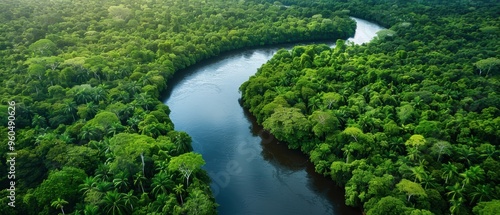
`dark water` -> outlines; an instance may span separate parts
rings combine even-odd
[[[170,83],[173,86],[165,102],[172,111],[170,116],[177,130],[185,131],[192,137],[194,151],[201,154],[206,162],[205,168],[212,178],[212,189],[219,207],[218,211],[220,215],[302,214],[312,215],[321,214],[360,214],[359,210],[345,206],[343,189],[335,186],[331,180],[314,172],[314,167],[302,152],[287,149],[286,144],[281,144],[256,124],[254,119],[237,103],[240,96],[238,88],[245,81],[280,48],[291,48],[291,44],[286,47],[270,47],[232,52],[194,66],[176,76]],[[358,23],[357,35],[352,41],[362,43],[369,41],[381,27],[363,20],[355,19]]]

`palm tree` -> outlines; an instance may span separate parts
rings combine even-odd
[[[124,214],[126,207],[123,199],[121,193],[119,193],[115,190],[106,193],[101,202],[104,205],[103,210],[105,210],[107,214],[114,214],[112,215],[119,214]]]
[[[92,190],[96,188],[96,181],[94,177],[86,177],[84,181],[84,183],[79,185],[80,190],[79,191],[83,192],[83,195],[85,195],[91,191]]]
[[[165,173],[161,172],[158,172],[152,179],[152,183],[153,191],[152,189],[153,194],[157,196],[158,195],[162,193],[167,193],[167,189],[168,191],[173,186],[169,176]]]
[[[179,196],[181,200],[181,207],[184,203],[183,202],[182,192],[184,191],[183,186],[183,184],[178,184],[180,185],[175,186],[174,190]]]
[[[110,167],[107,165],[99,165],[95,173],[96,175],[96,179],[100,179],[102,181],[106,181],[111,180],[112,175],[110,171]]]
[[[457,196],[461,198],[464,196],[462,194],[464,190],[463,187],[462,188],[458,182],[454,184],[456,185],[445,187],[450,191],[446,193],[449,197],[451,194],[451,199],[455,199]]]
[[[463,197],[459,197],[458,199],[454,199],[450,200],[451,206],[449,210],[450,210],[451,214],[458,214],[460,207],[464,201]]]
[[[172,143],[173,141],[176,146],[176,151],[178,154],[182,154],[193,150],[191,143],[192,142],[191,138],[187,133],[183,132],[176,132],[175,137],[174,136]]]
[[[63,114],[67,115],[71,115],[73,119],[73,122],[76,121],[75,116],[76,110],[77,112],[77,107],[76,103],[72,100],[65,102],[62,110]]]
[[[69,203],[63,199],[59,198],[58,199],[52,202],[51,205],[52,206],[56,208],[60,208],[62,212],[63,215],[65,214],[63,207],[65,206],[62,206]]]
[[[93,205],[89,204],[85,205],[84,211],[84,215],[95,215],[99,214],[98,211],[98,206]]]
[[[60,135],[59,138],[61,140],[67,144],[71,144],[74,140],[74,138],[73,138],[69,135],[65,133],[64,133]]]
[[[94,117],[97,113],[99,109],[99,106],[93,102],[90,102],[85,105],[87,109],[86,114],[87,112],[86,117],[86,119],[90,119]]]
[[[484,170],[481,167],[477,166],[473,166],[468,169],[463,173],[460,174],[460,176],[464,178],[462,186],[462,188],[467,184],[469,184],[474,181],[477,181],[482,179],[484,174]]]
[[[499,152],[500,151],[496,150],[495,146],[494,146],[490,144],[483,144],[479,147],[480,151],[480,157],[485,158],[494,158]]]
[[[122,196],[124,201],[124,203],[126,206],[129,205],[131,210],[132,212],[133,210],[133,205],[136,204],[136,203],[139,199],[135,196],[133,194],[133,190],[130,190],[127,194],[123,194]]]
[[[92,96],[89,91],[85,88],[83,89],[81,89],[76,93],[75,98],[77,103],[80,104],[84,104],[89,102],[92,101]]]
[[[135,116],[131,117],[127,120],[127,124],[133,129],[137,132],[138,130],[138,124],[142,121],[138,116]]]
[[[116,135],[117,132],[120,132],[123,128],[123,127],[120,122],[113,122],[115,123],[111,124],[107,132],[107,134],[111,135],[112,133],[112,136]]]
[[[103,182],[98,182],[96,185],[95,190],[98,191],[98,192],[103,194],[111,190],[112,190],[113,186],[113,184],[109,182],[105,181],[101,181]]]
[[[322,103],[320,98],[318,97],[313,97],[308,100],[308,106],[310,113],[311,113],[318,109],[323,109],[322,107]]]
[[[471,204],[475,201],[473,200],[477,200],[477,202],[487,201],[492,199],[492,194],[494,193],[494,189],[489,185],[482,185],[474,187],[475,191],[471,193],[472,198],[471,199]]]
[[[107,93],[105,89],[105,86],[101,84],[101,85],[97,86],[99,87],[94,88],[93,93],[93,98],[94,102],[99,103],[99,101],[106,101],[107,99]]]
[[[418,157],[419,159],[421,153],[418,149],[417,147],[409,147],[408,149],[407,147],[408,159],[412,161],[418,160]]]
[[[443,167],[443,172],[442,176],[445,180],[445,184],[447,184],[449,179],[453,177],[454,175],[458,175],[458,168],[453,164],[449,162],[447,163],[449,164],[444,164]]]
[[[411,168],[412,174],[413,177],[414,175],[414,181],[415,183],[418,179],[419,182],[422,182],[423,179],[427,174],[423,166],[419,166]]]
[[[144,194],[145,191],[144,190],[143,183],[145,183],[147,179],[141,172],[137,172],[134,176],[134,184],[135,186],[139,186]]]
[[[168,169],[168,166],[169,162],[165,161],[157,161],[159,162],[155,162],[156,167],[155,170],[159,172],[163,172],[167,173]]]
[[[129,186],[128,177],[125,173],[119,173],[121,174],[117,174],[115,179],[113,179],[113,183],[115,188],[119,190],[128,190]]]
[[[154,138],[155,138],[161,135],[162,130],[165,130],[163,124],[157,123],[158,122],[153,122],[143,127],[141,134],[153,137]]]
[[[348,146],[350,145],[346,145],[341,149],[344,153],[345,158],[346,156],[346,163],[349,163],[349,158],[351,157],[354,150],[352,149],[353,148]]]
[[[462,146],[457,148],[457,151],[459,155],[459,159],[462,161],[466,162],[469,166],[471,165],[472,161],[473,158],[477,157],[477,155],[475,149],[471,147],[463,146],[462,144]]]
[[[82,129],[81,134],[80,132],[80,136],[79,134],[81,140],[89,140],[89,141],[96,138],[98,135],[97,131],[95,130],[97,129],[92,128],[88,128],[86,129]]]
[[[435,179],[429,174],[425,174],[425,176],[424,174],[422,178],[422,182],[424,185],[424,189],[427,189],[427,186],[430,185],[433,187],[435,187],[435,182],[434,184]]]

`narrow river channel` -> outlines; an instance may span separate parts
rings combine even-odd
[[[191,67],[173,78],[169,83],[173,88],[169,90],[165,102],[171,109],[170,117],[178,130],[187,132],[192,138],[194,151],[201,154],[206,162],[205,168],[212,179],[211,186],[215,195],[219,214],[224,215],[251,215],[306,214],[310,215],[333,214],[341,215],[360,214],[359,210],[345,206],[343,189],[335,186],[331,180],[314,172],[314,167],[302,153],[287,149],[285,144],[280,144],[258,126],[255,121],[237,102],[240,97],[239,86],[258,70],[260,66],[270,59],[279,48],[291,49],[293,45],[284,45],[231,52]],[[357,23],[356,36],[350,40],[358,44],[370,41],[382,27],[364,20],[354,18]]]

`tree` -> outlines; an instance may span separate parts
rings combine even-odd
[[[40,39],[29,46],[29,48],[33,53],[34,55],[41,56],[50,56],[56,53],[57,47],[55,43],[48,39]]]
[[[79,191],[84,193],[83,194],[84,196],[96,187],[96,182],[94,177],[86,177],[83,183],[79,185]]]
[[[396,186],[400,192],[405,192],[408,197],[407,201],[410,201],[410,199],[413,195],[422,196],[427,196],[425,191],[421,186],[420,184],[404,179],[402,179]]]
[[[405,145],[411,147],[418,149],[420,147],[424,146],[426,144],[426,140],[425,139],[422,135],[414,134],[405,142]]]
[[[456,199],[457,195],[460,198],[464,197],[463,196],[464,189],[463,187],[458,184],[460,183],[455,183],[455,185],[446,187],[449,191],[447,194],[449,197],[451,194],[451,199]]]
[[[262,123],[265,129],[270,130],[271,132],[277,139],[288,142],[290,148],[295,149],[299,148],[301,142],[307,139],[309,135],[310,130],[311,126],[309,121],[302,113],[300,109],[296,108],[288,108],[278,107],[273,114]]]
[[[152,179],[152,181],[151,185],[153,189],[152,188],[152,192],[155,196],[159,196],[159,195],[168,193],[167,191],[171,190],[174,185],[173,183],[172,176],[173,175],[168,175],[168,174],[164,172],[160,172],[156,174],[155,175]]]
[[[491,200],[494,192],[494,189],[489,185],[488,184],[486,185],[482,184],[484,185],[475,186],[474,189],[475,191],[471,193],[472,198],[471,199],[471,204],[476,200],[478,201],[476,202],[481,202],[484,200],[486,201]]]
[[[179,196],[181,200],[181,207],[184,203],[182,195],[183,191],[184,191],[183,186],[182,184],[181,184],[177,185],[176,185],[174,189],[174,190]]]
[[[475,63],[474,64],[479,70],[479,75],[481,75],[484,69],[485,71],[486,69],[486,75],[488,75],[491,70],[496,67],[500,65],[500,59],[491,57],[493,58],[491,58],[483,59],[478,61]]]
[[[50,205],[54,199],[60,198],[66,200],[66,198],[68,202],[76,203],[78,200],[78,193],[79,191],[78,186],[83,183],[87,176],[83,170],[77,168],[71,167],[63,167],[62,170],[56,171],[51,172],[46,180],[44,180],[40,186],[35,189],[33,194],[36,199],[40,205]]]
[[[406,210],[406,207],[404,202],[397,198],[390,196],[386,196],[388,197],[384,197],[377,202],[374,207],[369,210],[368,209],[367,215],[389,215],[404,214]]]
[[[125,206],[130,206],[130,211],[133,211],[134,209],[134,205],[137,203],[138,199],[134,194],[132,189],[129,192],[123,195],[122,195]]]
[[[438,157],[437,160],[439,163],[441,156],[442,155],[444,154],[449,155],[451,152],[451,145],[449,142],[443,141],[437,141],[431,148],[431,150],[432,154],[436,155],[437,153]]]
[[[462,188],[466,185],[471,183],[472,182],[478,181],[482,179],[484,175],[484,171],[481,167],[477,166],[472,166],[474,167],[471,167],[464,172],[459,174],[460,176],[464,178],[462,184]]]
[[[174,144],[175,144],[176,148],[176,152],[178,155],[189,152],[193,150],[192,145],[192,140],[190,136],[187,133],[183,132],[176,131],[172,131],[168,133],[168,135],[171,139]]]
[[[419,166],[411,168],[412,174],[413,177],[414,175],[414,181],[415,183],[418,179],[419,182],[422,182],[423,178],[425,178],[427,174],[427,173],[424,168],[424,166]]]
[[[101,202],[103,206],[103,210],[108,214],[113,214],[111,215],[120,214],[124,214],[126,210],[126,208],[124,200],[122,194],[114,190],[115,191],[110,191],[106,193]]]
[[[339,125],[339,121],[331,111],[314,111],[309,117],[310,122],[311,120],[312,126],[312,130],[317,137],[323,137],[328,134],[334,133],[336,129],[337,129]]]
[[[99,213],[98,214],[99,209],[98,206],[94,205],[87,204],[89,205],[85,205],[84,211],[84,215],[98,215]]]
[[[131,10],[123,5],[118,5],[120,6],[110,6],[108,9],[109,15],[116,19],[122,20],[126,20],[131,14]]]
[[[448,183],[448,179],[452,178],[454,175],[458,175],[458,167],[453,164],[449,162],[447,163],[449,164],[444,164],[443,167],[443,174],[440,176],[444,177],[445,181],[445,185],[446,184]]]
[[[202,190],[198,189],[193,189],[195,190],[192,190],[186,202],[183,207],[183,209],[185,209],[187,214],[198,215],[211,215],[216,214],[215,208],[216,204],[211,201],[210,200],[208,196]]]
[[[473,209],[474,214],[479,215],[494,215],[498,213],[499,210],[500,212],[500,200],[491,200],[493,201],[485,202],[481,202],[476,205]]]
[[[363,135],[363,131],[360,129],[356,127],[347,127],[342,133],[347,136],[352,137],[354,141],[358,142],[358,138],[362,135]]]
[[[53,201],[51,204],[52,207],[59,208],[61,209],[63,215],[65,215],[64,209],[63,209],[65,204],[68,204],[68,202],[63,199],[59,198],[56,199],[58,200]]]
[[[186,187],[189,187],[189,179],[192,173],[195,173],[201,170],[201,166],[205,165],[205,161],[203,160],[201,155],[193,152],[189,152],[172,158],[170,162],[168,167],[169,171],[173,172],[174,171],[180,171],[183,176],[186,180]]]
[[[128,179],[128,175],[127,177],[126,173],[122,172],[122,173],[117,174],[113,180],[114,187],[118,190],[123,190],[121,191],[128,190],[129,186]]]
[[[460,208],[461,208],[464,201],[465,200],[461,197],[457,198],[459,199],[451,199],[450,202],[451,206],[450,206],[449,210],[452,215],[455,214],[459,214]]]
[[[137,172],[134,176],[133,179],[134,177],[133,181],[134,179],[134,184],[135,186],[139,186],[140,187],[142,192],[145,193],[143,184],[146,182],[147,178],[145,177],[144,176],[141,172]]]

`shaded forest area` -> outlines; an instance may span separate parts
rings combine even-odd
[[[346,191],[345,198],[348,205],[362,208],[368,215],[383,214],[497,214],[500,209],[500,150],[500,39],[500,3],[496,1],[430,1],[357,0],[353,1],[317,1],[313,2],[287,1],[282,3],[329,8],[347,11],[353,15],[378,22],[390,29],[380,31],[374,41],[364,45],[355,45],[338,39],[335,49],[324,45],[297,46],[290,51],[281,50],[253,76],[240,87],[243,103],[264,127],[279,139],[288,143],[289,148],[300,149],[310,157],[318,172],[330,177]]]
[[[159,99],[173,73],[188,66],[226,51],[247,47],[299,41],[346,38],[354,34],[355,24],[346,11],[336,12],[325,8],[286,6],[252,1],[194,0],[95,0],[81,1],[59,0],[0,0],[0,76],[0,138],[2,145],[0,150],[3,160],[0,165],[0,214],[216,214],[216,205],[209,186],[210,179],[202,167],[204,163],[201,155],[192,152],[191,139],[185,132],[175,131],[169,116],[170,110]],[[16,160],[15,183],[15,209],[8,206],[9,184],[8,144],[9,132],[14,132]],[[15,102],[15,125],[8,122],[10,100]]]

